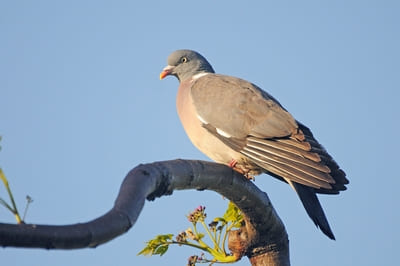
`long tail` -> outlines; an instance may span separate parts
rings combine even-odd
[[[319,227],[323,233],[331,239],[335,240],[335,237],[330,227],[321,205],[315,192],[314,193],[314,189],[291,181],[289,181],[291,185],[297,193],[307,213],[317,227]]]
[[[218,133],[217,129],[208,124],[203,126],[212,134],[222,141],[229,147],[242,154],[253,163],[263,169],[266,173],[290,184],[299,196],[306,211],[315,224],[326,235],[331,239],[335,239],[326,217],[318,199],[315,193],[332,194],[339,194],[340,191],[347,190],[345,185],[349,183],[344,172],[322,146],[313,136],[310,130],[299,122],[299,131],[294,132],[298,135],[278,138],[263,138],[252,136],[248,136],[244,139],[238,139],[231,137],[226,137]],[[300,138],[296,136],[303,134]]]

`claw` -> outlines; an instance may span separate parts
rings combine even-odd
[[[238,165],[238,163],[235,159],[231,159],[231,160],[227,165],[234,170],[245,176],[247,179],[255,181],[253,180],[255,180],[254,176],[255,175],[251,173],[251,170],[246,168],[242,165]]]
[[[237,161],[235,159],[231,159],[231,160],[228,164],[229,167],[235,169],[235,167],[237,163]]]

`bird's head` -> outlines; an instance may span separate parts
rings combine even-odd
[[[160,79],[162,79],[169,75],[172,75],[177,77],[179,81],[183,81],[194,76],[194,75],[202,73],[215,73],[212,67],[209,63],[203,56],[196,52],[191,50],[177,50],[170,54],[167,60],[167,65],[160,74]]]

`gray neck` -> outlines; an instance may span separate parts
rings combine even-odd
[[[203,61],[199,61],[192,65],[190,68],[183,71],[178,72],[177,75],[176,75],[179,80],[179,81],[183,81],[194,76],[195,75],[203,73],[215,73],[215,72],[210,64],[205,60]]]

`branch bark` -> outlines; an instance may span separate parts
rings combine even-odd
[[[0,223],[0,246],[54,249],[76,249],[88,247],[95,247],[111,240],[129,230],[135,223],[144,205],[145,199],[152,200],[159,197],[172,194],[174,190],[192,189],[203,190],[213,190],[232,201],[241,209],[245,216],[245,223],[243,227],[231,233],[228,245],[232,252],[241,256],[245,255],[249,258],[252,265],[290,265],[288,236],[282,222],[275,211],[266,193],[262,192],[250,181],[228,167],[214,163],[201,161],[179,160],[173,160],[140,165],[131,170],[122,183],[119,194],[112,209],[101,217],[86,223],[59,226],[30,224],[10,224]]]

